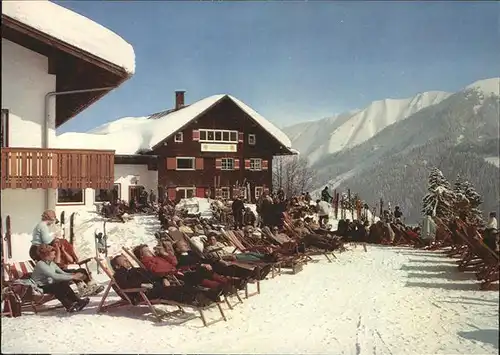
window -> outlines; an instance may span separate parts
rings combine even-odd
[[[180,157],[176,158],[176,169],[179,170],[195,170],[195,158],[178,158]]]
[[[196,196],[196,188],[194,187],[180,187],[176,188],[176,198],[178,199],[191,198]]]
[[[85,202],[85,195],[83,189],[61,188],[60,187],[57,191],[57,203],[60,204],[84,204]]]
[[[9,146],[8,141],[8,134],[9,128],[8,130],[9,122],[9,111],[6,109],[2,109],[1,111],[1,115],[0,136],[0,147],[5,148]]]
[[[111,189],[97,189],[95,192],[95,202],[114,202],[120,199],[120,184],[114,184],[113,188]]]
[[[222,187],[221,190],[221,195],[223,199],[230,199],[230,188],[228,187]]]
[[[221,161],[221,170],[234,170],[234,159],[232,158],[222,158]]]
[[[258,199],[263,193],[263,187],[259,186],[258,186],[256,187],[255,188],[255,198]]]
[[[256,143],[256,138],[255,134],[249,134],[248,137],[248,144],[251,145],[255,145]]]
[[[262,159],[256,158],[251,158],[250,161],[250,170],[258,171],[262,170]]]
[[[179,143],[183,142],[183,132],[177,132],[174,137],[174,142],[179,142]]]
[[[200,129],[200,142],[208,142],[229,143],[238,143],[238,131],[222,130],[218,130]]]

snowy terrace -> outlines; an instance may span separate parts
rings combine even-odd
[[[95,314],[100,297],[92,297],[90,305],[81,313],[69,315],[60,311],[55,311],[12,319],[2,318],[2,353],[46,352],[51,353],[189,353],[348,354],[498,354],[498,292],[479,291],[473,275],[458,272],[454,261],[437,252],[369,245],[366,253],[361,247],[350,247],[348,251],[337,255],[338,259],[331,263],[317,256],[319,262],[306,265],[303,271],[294,276],[286,271],[280,276],[262,282],[260,295],[245,300],[233,310],[226,310],[227,321],[204,328],[199,318],[181,324],[176,319],[155,324],[145,308],[126,307],[103,314]],[[111,246],[110,255],[119,252],[122,246],[130,247],[143,243],[153,246],[156,242],[153,234],[159,226],[157,217],[142,215],[127,223],[107,223],[106,229]],[[103,229],[103,220],[94,214],[77,216],[76,247],[81,257],[94,255],[94,231]],[[29,236],[13,236],[14,251],[28,251]],[[68,336],[68,329],[82,337],[80,342]],[[106,277],[93,270],[99,282],[106,283]],[[200,203],[200,211],[204,211],[207,206]],[[47,324],[55,325],[45,331]]]

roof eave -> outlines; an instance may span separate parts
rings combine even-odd
[[[72,45],[65,42],[55,37],[49,35],[37,29],[10,17],[8,15],[2,14],[2,25],[25,34],[50,46],[97,66],[122,78],[120,84],[131,77],[135,73],[127,72],[124,68],[117,65],[95,55]]]

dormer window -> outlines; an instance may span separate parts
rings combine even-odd
[[[183,132],[178,132],[175,134],[174,141],[174,142],[181,143],[183,142]]]
[[[254,134],[249,134],[248,137],[248,144],[251,145],[255,145],[256,143],[256,135]]]

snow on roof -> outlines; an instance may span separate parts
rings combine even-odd
[[[254,110],[241,101],[236,98],[232,96],[228,95],[231,99],[257,123],[263,128],[267,131],[279,141],[283,146],[287,148],[291,148],[291,142],[287,135],[278,128],[277,127]]]
[[[229,97],[257,123],[288,149],[292,149],[290,139],[279,129],[251,108],[239,100],[229,95],[222,94],[208,97],[187,106],[180,110],[168,113],[155,119],[149,119],[145,117],[125,117],[100,126],[86,133],[64,133],[56,138],[56,144],[57,148],[94,149],[115,149],[117,154],[135,154],[142,150],[150,150],[225,97]]]
[[[101,25],[81,15],[47,0],[25,1],[2,1],[2,14],[46,34],[107,61],[115,65],[123,68],[127,73],[132,74],[135,72],[135,54],[132,46],[115,33]]]

